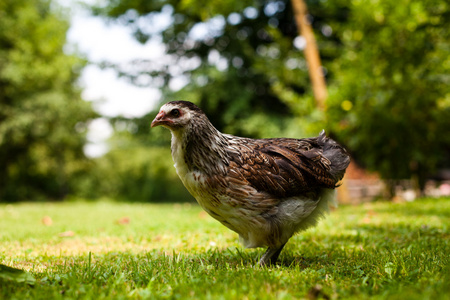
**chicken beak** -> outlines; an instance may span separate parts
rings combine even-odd
[[[151,124],[151,128],[161,125],[164,120],[165,115],[166,116],[164,112],[162,111],[160,111],[156,116],[154,120],[153,120]]]

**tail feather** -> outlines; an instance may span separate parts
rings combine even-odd
[[[330,138],[327,137],[323,129],[318,138],[318,142],[323,148],[323,154],[331,163],[330,168],[330,172],[336,181],[336,182],[342,179],[344,175],[345,171],[348,166],[350,162],[350,157],[346,150],[336,142]]]

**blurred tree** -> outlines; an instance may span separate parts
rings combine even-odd
[[[320,126],[315,126],[320,115],[315,109],[315,104],[311,92],[306,62],[303,55],[304,41],[298,34],[290,1],[257,0],[199,1],[184,0],[144,1],[119,0],[121,1],[108,1],[106,6],[94,8],[94,12],[116,20],[133,29],[135,38],[144,44],[150,39],[161,39],[166,46],[167,60],[156,62],[142,60],[134,61],[132,65],[113,65],[123,75],[128,76],[135,83],[158,83],[165,91],[165,99],[185,99],[197,102],[205,111],[217,128],[233,134],[257,137],[289,135],[299,137],[318,133]],[[308,0],[309,9],[314,18],[313,27],[318,32],[323,62],[327,66],[338,54],[339,41],[333,36],[330,24],[345,19],[348,11],[338,1],[331,5]],[[190,84],[178,91],[175,85],[181,78]],[[165,25],[160,25],[163,16],[171,20]]]
[[[234,134],[256,137],[281,136],[302,137],[315,134],[325,125],[332,135],[348,146],[356,160],[367,168],[377,171],[386,179],[416,179],[418,187],[423,188],[425,179],[449,153],[449,136],[444,134],[450,126],[449,106],[449,4],[442,0],[402,0],[394,3],[388,0],[366,1],[306,1],[310,13],[307,17],[315,32],[330,93],[324,114],[317,110],[312,96],[307,71],[308,67],[301,50],[305,47],[305,40],[297,34],[290,1],[284,0],[207,1],[177,0],[146,1],[142,0],[108,0],[105,6],[94,8],[94,12],[118,21],[133,29],[136,39],[144,43],[150,39],[160,39],[166,46],[167,58],[159,62],[137,61],[130,65],[105,65],[114,67],[137,84],[160,84],[167,99],[186,99],[199,103],[219,129]],[[190,83],[178,90],[175,83],[181,79]],[[158,23],[163,15],[172,22]]]
[[[95,159],[95,167],[83,178],[83,182],[76,195],[86,198],[94,198],[109,197],[115,199],[133,202],[133,201],[170,202],[195,201],[181,183],[173,168],[173,163],[170,152],[170,134],[161,130],[151,131],[149,134],[149,119],[157,113],[153,112],[142,118],[131,119],[120,117],[112,118],[111,122],[116,133],[109,141],[110,151],[103,156]]]
[[[69,26],[67,17],[49,0],[1,0],[0,5],[0,201],[32,200],[40,197],[62,198],[76,186],[77,175],[81,176],[88,163],[83,153],[87,122],[95,115],[89,103],[82,101],[76,82],[85,62],[75,56],[66,54],[63,50],[66,42],[66,32]]]
[[[394,2],[387,0],[377,1],[350,1],[349,6],[352,13],[349,22],[340,25],[337,31],[343,45],[343,55],[336,61],[333,69],[337,76],[331,92],[328,115],[334,132],[344,141],[352,151],[356,159],[372,170],[378,171],[384,179],[390,179],[390,192],[392,196],[395,180],[413,178],[418,189],[423,191],[425,180],[439,165],[450,157],[450,76],[450,6],[448,1],[434,0],[408,1],[404,0]]]

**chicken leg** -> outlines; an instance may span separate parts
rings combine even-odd
[[[260,266],[265,266],[274,265],[276,262],[285,244],[284,244],[277,248],[271,248],[269,247],[263,255],[260,260],[259,263]]]

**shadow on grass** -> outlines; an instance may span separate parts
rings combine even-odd
[[[211,250],[195,255],[188,255],[188,259],[193,263],[207,264],[213,266],[219,267],[225,265],[233,267],[255,267],[259,268],[259,261],[266,250],[265,248],[250,249],[238,248],[228,248],[226,249],[217,249]],[[331,260],[323,254],[323,251],[317,251],[320,253],[316,255],[310,253],[304,254],[297,252],[294,245],[290,245],[288,248],[281,252],[280,257],[275,265],[266,266],[270,268],[286,267],[284,268],[298,267],[302,269],[308,268],[312,266],[330,266],[334,265],[334,261]]]
[[[321,267],[331,267],[354,259],[356,253],[363,253],[367,257],[376,261],[381,252],[386,253],[393,251],[402,251],[412,247],[426,251],[433,251],[435,246],[444,247],[450,245],[444,241],[450,241],[450,233],[436,227],[425,225],[391,224],[386,225],[364,224],[356,227],[352,226],[343,231],[336,234],[318,234],[314,236],[307,236],[300,239],[292,238],[282,252],[276,266],[287,267],[297,267],[301,269]],[[253,249],[235,248],[217,249],[204,252],[191,256],[192,262],[200,260],[204,263],[214,265],[220,263],[235,266],[256,266],[266,249],[262,248]]]

